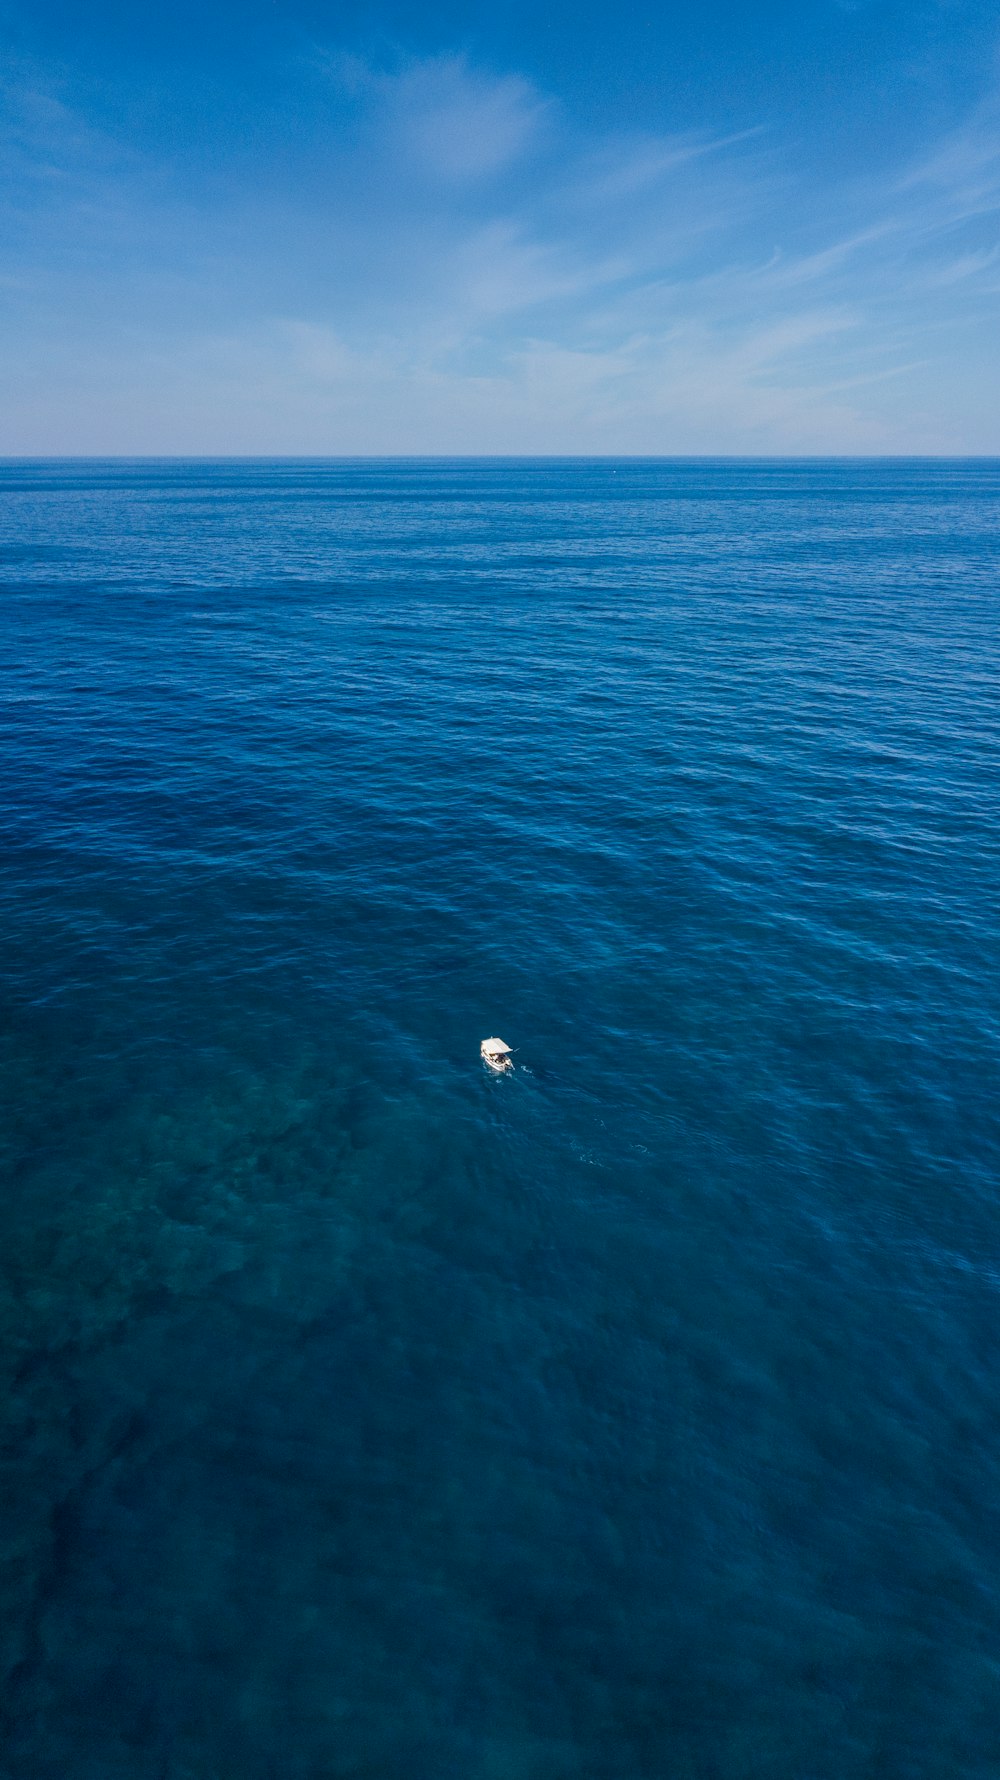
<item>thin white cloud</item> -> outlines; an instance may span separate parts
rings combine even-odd
[[[323,64],[333,84],[349,94],[356,103],[366,108],[379,140],[393,158],[402,156],[412,170],[449,183],[473,182],[499,173],[536,144],[554,107],[527,79],[511,74],[496,76],[474,69],[465,57],[456,55],[406,59],[392,69],[375,66],[357,56],[323,57]]]
[[[902,198],[919,193],[929,216],[941,226],[950,226],[969,219],[990,215],[1000,210],[1000,85],[977,106],[958,128],[946,133],[908,168],[895,189]]]
[[[8,398],[0,418],[0,451],[85,449],[88,425],[93,449],[373,451],[842,451],[988,449],[1000,436],[984,395],[998,368],[979,334],[956,346],[962,315],[994,287],[1000,248],[982,229],[1000,203],[1000,148],[988,105],[904,170],[817,202],[761,131],[654,138],[585,134],[525,78],[479,70],[462,56],[401,59],[390,68],[338,55],[319,63],[332,101],[323,177],[306,191],[242,192],[238,209],[168,204],[158,172],[80,122],[58,96],[19,89],[10,130],[32,167],[57,166],[68,189],[60,251],[81,263],[71,312],[55,292],[39,305],[29,253],[0,275],[5,302],[22,304],[5,353]],[[113,275],[101,285],[101,253],[114,250]]]
[[[993,270],[1000,261],[1000,246],[961,254],[934,267],[925,274],[928,287],[942,289],[979,279],[982,274]],[[986,288],[993,290],[996,286],[991,282]]]
[[[537,139],[549,108],[529,83],[515,76],[491,79],[473,74],[463,60],[447,58],[418,65],[396,80],[391,90],[406,146],[433,173],[446,179],[462,181],[494,174],[521,156]]]
[[[693,163],[760,138],[764,130],[757,128],[717,136],[685,134],[674,137],[650,137],[615,139],[601,146],[581,168],[581,188],[590,203],[621,199],[648,192]]]

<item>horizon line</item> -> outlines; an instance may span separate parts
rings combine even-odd
[[[738,463],[983,463],[1000,462],[1000,448],[994,453],[949,453],[728,453],[724,452],[622,453],[517,453],[477,452],[365,453],[205,453],[201,452],[141,453],[0,453],[0,466],[51,463],[274,463],[408,463],[445,462],[546,463],[704,463],[715,462]]]

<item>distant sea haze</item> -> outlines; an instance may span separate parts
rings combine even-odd
[[[3,1158],[4,1780],[992,1780],[1000,1770],[1000,1434],[998,1430],[998,622],[1000,463],[989,461],[11,461],[2,465]],[[479,1043],[497,1033],[517,1051],[509,1074],[484,1068]]]

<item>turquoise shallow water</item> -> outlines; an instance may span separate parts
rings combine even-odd
[[[3,1024],[3,1570],[4,1780],[994,1780],[1000,1764],[1000,1207],[997,1184],[1000,463],[446,462],[21,463],[0,465]],[[515,1074],[492,1079],[478,1063],[479,1039],[496,1031],[518,1048]]]

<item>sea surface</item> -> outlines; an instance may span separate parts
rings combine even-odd
[[[0,776],[2,987],[2,1780],[995,1780],[1000,1768],[1000,463],[989,461],[37,461],[0,464]],[[517,1048],[511,1075],[485,1071],[479,1041],[495,1033]]]

